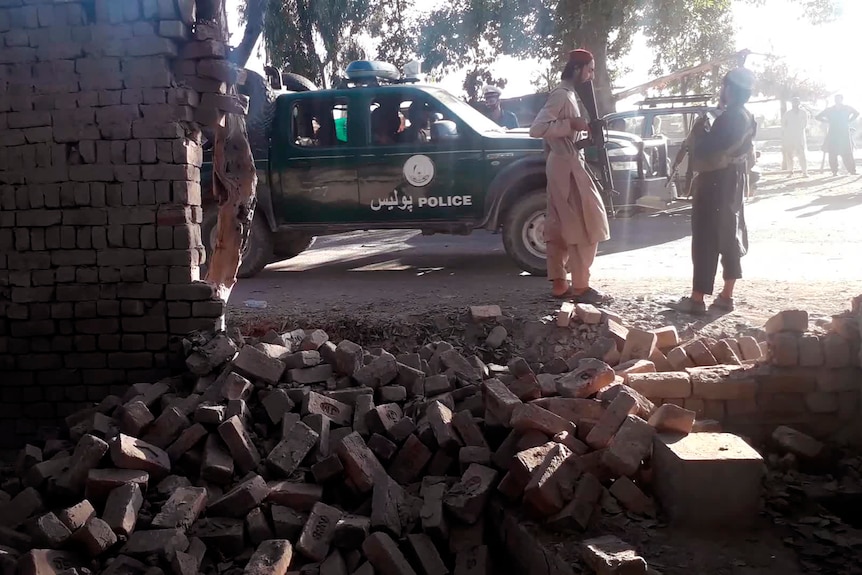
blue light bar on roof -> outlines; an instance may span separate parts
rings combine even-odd
[[[347,67],[345,73],[346,77],[351,80],[364,80],[377,78],[391,81],[395,81],[401,79],[401,73],[395,66],[389,63],[380,61],[359,60],[350,63]]]

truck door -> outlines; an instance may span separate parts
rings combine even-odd
[[[366,221],[394,227],[410,222],[439,221],[478,221],[482,214],[481,176],[482,154],[480,138],[434,99],[420,90],[386,88],[370,95],[362,109],[367,114],[368,138],[364,149],[360,152],[361,162],[358,172],[360,208]]]
[[[277,223],[301,227],[355,221],[358,215],[358,189],[357,168],[359,147],[355,144],[362,138],[361,131],[353,129],[353,111],[346,95],[321,95],[315,92],[308,92],[283,102],[279,100],[270,153],[270,171],[273,184],[273,202]]]

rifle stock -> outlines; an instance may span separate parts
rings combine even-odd
[[[590,142],[596,147],[598,155],[598,182],[607,207],[613,212],[613,194],[617,193],[613,189],[612,173],[607,150],[607,143],[606,122],[598,115],[597,102],[593,82],[589,81],[575,85],[575,90],[590,118]]]

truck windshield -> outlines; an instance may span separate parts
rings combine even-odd
[[[505,132],[505,129],[465,102],[457,98],[444,90],[434,88],[426,90],[461,120],[478,133],[489,132]]]

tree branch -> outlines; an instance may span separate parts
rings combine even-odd
[[[237,47],[231,50],[229,60],[239,67],[245,67],[257,42],[264,30],[266,14],[270,0],[247,0],[246,23],[242,39]]]

